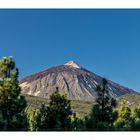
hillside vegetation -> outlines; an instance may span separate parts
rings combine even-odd
[[[71,105],[73,112],[76,112],[78,116],[83,118],[85,116],[90,113],[93,103],[94,102],[79,101],[74,100],[76,101],[71,101]],[[29,107],[38,109],[40,108],[42,103],[44,103],[48,105],[49,104],[49,100],[44,98],[34,96],[28,95],[24,95],[26,100],[27,100],[28,105]]]
[[[128,100],[128,104],[131,108],[132,107],[136,105],[140,105],[140,95],[136,94],[126,94],[117,98],[118,102],[119,105],[122,101],[126,100],[127,102]]]
[[[71,106],[73,111],[77,113],[78,116],[82,118],[86,116],[86,115],[90,113],[91,110],[94,103],[95,102],[80,101],[75,100],[71,101]],[[124,100],[128,101],[128,105],[131,107],[137,105],[139,105],[140,103],[140,95],[136,94],[126,94],[117,98],[118,104],[119,107],[120,103],[124,101]],[[24,95],[27,101],[29,107],[39,109],[39,107],[40,107],[42,103],[49,104],[49,100],[44,98],[34,96],[30,95]]]

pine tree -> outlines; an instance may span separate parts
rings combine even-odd
[[[136,107],[135,105],[132,109],[132,117],[134,121],[134,125],[133,130],[140,130],[140,106],[138,104]]]
[[[117,113],[114,111],[114,107],[115,108],[117,104],[115,99],[109,94],[108,85],[107,85],[108,83],[106,79],[103,79],[102,81],[102,85],[99,85],[96,87],[97,97],[95,101],[95,104],[94,104],[91,112],[90,115],[85,118],[85,125],[87,130],[111,130],[113,127],[113,122],[116,118]]]
[[[114,123],[115,129],[118,130],[133,130],[134,126],[134,120],[132,116],[132,112],[130,108],[128,106],[128,102],[124,100],[121,104],[119,108],[118,109],[118,115],[117,119]]]
[[[79,117],[77,117],[76,113],[73,113],[72,120],[72,124],[71,122],[72,126],[72,130],[75,131],[79,131],[84,130],[84,124],[83,120]]]
[[[37,116],[36,115],[36,120],[35,124],[36,122],[35,129],[38,131],[45,131],[49,129],[48,127],[48,123],[47,116],[48,115],[47,112],[47,106],[44,105],[46,104],[42,104]]]
[[[27,117],[29,125],[28,124],[29,128],[27,128],[31,131],[38,131],[38,125],[37,127],[38,123],[41,123],[39,122],[38,122],[39,116],[40,118],[39,114],[39,110],[28,106],[25,110],[25,112],[27,115]]]
[[[73,129],[71,127],[71,120],[72,112],[70,102],[71,101],[67,100],[65,95],[61,95],[58,90],[58,87],[56,91],[50,98],[50,102],[48,107],[47,105],[47,107],[43,104],[40,110],[40,113],[38,117],[40,120],[38,119],[38,126],[39,130],[44,131],[44,130],[59,131],[65,131]]]
[[[24,113],[24,109],[26,106],[26,102],[23,96],[20,95],[20,89],[18,79],[19,72],[17,68],[15,68],[15,62],[14,62],[12,57],[7,58],[3,57],[1,61],[0,59],[0,130],[6,130],[10,131],[15,130],[26,130],[27,126],[27,122],[26,117]]]

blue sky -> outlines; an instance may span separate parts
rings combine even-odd
[[[74,60],[82,66],[95,73],[116,82],[134,89],[140,92],[140,10],[105,10],[95,9],[73,10],[75,9],[51,10],[4,10],[0,9],[0,58],[3,56],[13,56],[20,71],[20,79],[26,76],[43,70],[49,67],[63,64],[70,60]]]

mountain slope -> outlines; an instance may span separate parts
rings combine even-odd
[[[63,65],[62,65],[50,68],[46,70],[33,75],[27,77],[20,81],[20,85],[22,90],[22,93],[25,94],[42,97],[45,98],[49,98],[51,94],[55,93],[56,87],[59,87],[59,91],[63,93],[66,93],[69,99],[72,100],[92,101],[95,99],[96,95],[96,85],[101,84],[103,78],[83,68],[79,65],[76,63],[72,61],[71,61]],[[111,81],[110,80],[108,85],[110,92],[114,97],[118,97],[125,94],[129,94],[133,93],[134,94],[138,94],[136,91],[120,85]]]

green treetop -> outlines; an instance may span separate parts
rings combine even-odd
[[[12,57],[6,58],[7,57],[3,57],[1,61],[0,59],[0,129],[3,130],[11,130],[9,131],[16,130],[26,130],[27,122],[26,123],[26,118],[23,112],[25,111],[23,111],[26,106],[26,102],[23,96],[20,95],[20,89],[18,79],[19,72],[17,68],[15,66],[15,62],[14,62]]]
[[[40,120],[38,124],[39,126],[39,130],[65,130],[63,131],[68,130],[72,129],[71,128],[71,120],[72,112],[70,102],[71,101],[67,100],[65,95],[61,95],[58,90],[58,87],[56,91],[52,96],[51,94],[49,106],[47,106],[47,107],[43,104],[40,110],[40,114],[39,116]]]
[[[103,79],[102,82],[102,84],[97,86],[96,89],[97,97],[95,101],[95,104],[94,104],[91,112],[89,116],[85,118],[85,123],[87,131],[88,130],[108,130],[112,129],[113,125],[113,122],[116,118],[116,112],[114,111],[114,107],[115,108],[117,104],[115,99],[110,95],[108,88],[108,81],[105,79]]]
[[[134,120],[132,116],[132,112],[130,108],[128,106],[128,102],[124,100],[121,104],[119,108],[118,109],[118,115],[117,119],[114,123],[114,125],[117,131],[118,130],[132,130],[134,125]]]

